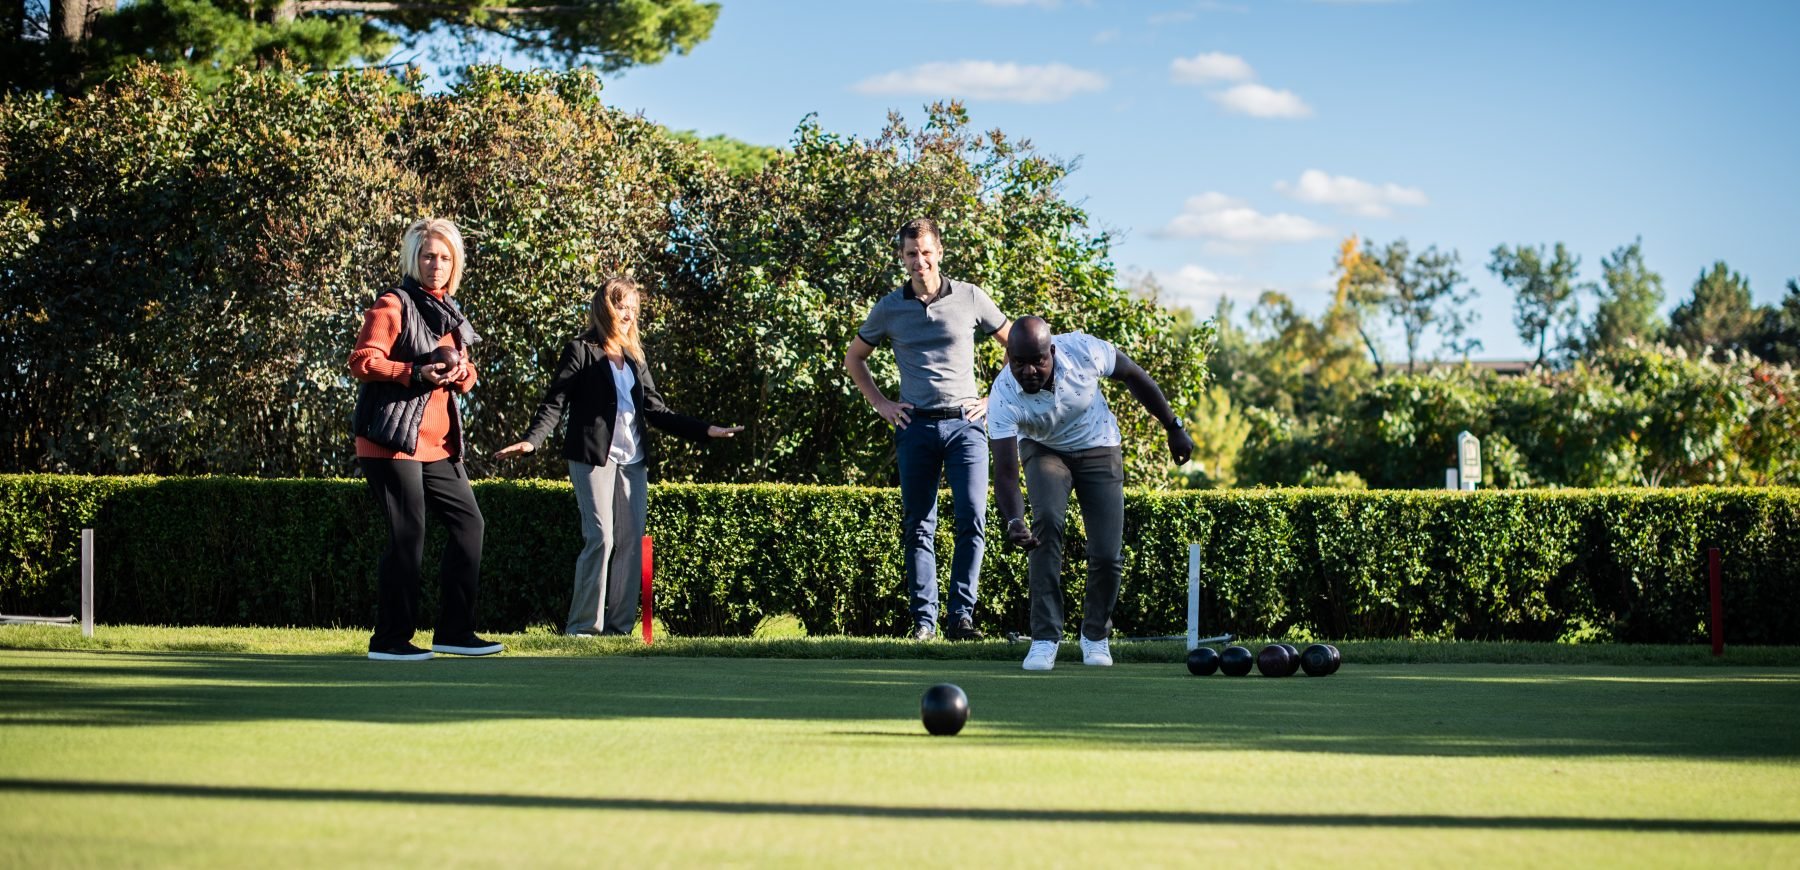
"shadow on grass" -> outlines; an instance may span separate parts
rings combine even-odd
[[[1735,834],[1800,834],[1800,821],[1772,820],[1359,814],[1276,814],[1188,811],[967,807],[935,807],[632,798],[291,788],[0,778],[0,792],[235,800],[390,803],[412,806],[442,805],[505,808],[598,811],[626,811],[1015,822],[1140,823],[1183,825],[1236,825],[1282,827],[1360,827],[1574,831],[1597,831]]]
[[[314,656],[113,653],[17,653],[0,656],[0,741],[8,729],[36,726],[130,726],[201,722],[308,720],[413,724],[486,720],[743,719],[790,723],[786,727],[844,740],[925,739],[917,720],[919,694],[933,682],[954,681],[970,694],[971,724],[956,740],[994,745],[1071,741],[1098,742],[1119,750],[1139,747],[1449,756],[1620,756],[1785,759],[1800,758],[1800,731],[1782,725],[1800,704],[1800,675],[1791,671],[1663,668],[1593,668],[1487,665],[1349,667],[1328,679],[1192,678],[1179,666],[1060,667],[1049,674],[1026,674],[1011,663],[644,658],[504,658],[397,663]]]

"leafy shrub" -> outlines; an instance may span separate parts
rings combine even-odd
[[[1203,387],[1206,328],[1179,330],[1170,312],[1117,286],[1108,239],[1060,191],[1069,168],[997,133],[976,134],[960,105],[935,106],[916,132],[896,117],[875,140],[836,136],[804,121],[791,148],[722,169],[706,147],[602,104],[596,76],[474,68],[447,94],[425,94],[420,80],[375,73],[308,75],[272,69],[241,73],[208,92],[180,72],[142,65],[84,98],[0,97],[0,350],[10,362],[0,372],[0,469],[20,471],[338,477],[354,474],[347,420],[357,391],[344,368],[364,308],[394,280],[401,232],[420,215],[448,216],[462,225],[470,248],[459,299],[485,340],[471,350],[481,382],[464,400],[476,473],[560,479],[567,473],[556,449],[500,466],[485,456],[523,433],[565,341],[584,329],[586,302],[601,276],[629,272],[646,288],[646,345],[673,407],[748,429],[739,438],[701,450],[673,443],[658,454],[660,480],[894,483],[893,442],[843,372],[843,353],[868,306],[902,279],[890,240],[900,222],[923,213],[944,224],[947,273],[985,285],[1009,314],[1042,313],[1060,330],[1082,329],[1114,341],[1158,378],[1178,411],[1187,411]],[[1128,407],[1123,414],[1133,480],[1161,480],[1168,464],[1149,416]],[[979,374],[996,375],[1001,349],[986,341]],[[874,360],[890,393],[897,378],[889,353]]]
[[[1260,636],[1698,642],[1707,636],[1706,549],[1723,549],[1726,634],[1733,644],[1800,643],[1800,490],[1695,488],[1454,493],[1335,490],[1128,492],[1125,507],[1125,580],[1114,619],[1126,636],[1176,634],[1185,627],[1188,542],[1201,544],[1203,630]],[[190,625],[357,626],[373,623],[376,558],[386,539],[380,515],[360,481],[0,476],[0,541],[12,557],[0,569],[0,612],[52,615],[75,612],[78,529],[97,528],[97,613],[102,621]],[[790,615],[814,635],[898,636],[909,624],[901,578],[897,491],[854,487],[664,484],[650,490],[650,529],[656,540],[657,618],[678,636],[749,635],[772,614]],[[572,492],[565,482],[489,480],[475,483],[487,526],[481,599],[484,626],[509,630],[559,622],[566,608],[573,561],[581,545]],[[984,559],[979,622],[992,635],[1029,622],[1024,556],[994,543]],[[1080,522],[1065,543],[1064,595],[1076,614],[1086,576]],[[425,575],[434,576],[443,538],[432,529]],[[425,618],[434,612],[435,590],[427,583]]]

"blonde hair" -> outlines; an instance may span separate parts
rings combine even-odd
[[[400,259],[401,272],[405,276],[421,282],[418,263],[419,254],[427,239],[434,237],[443,241],[452,251],[454,267],[445,289],[446,295],[454,295],[463,276],[465,252],[463,239],[459,229],[452,221],[445,219],[423,219],[412,224],[403,237]]]
[[[602,286],[594,293],[590,303],[589,320],[595,339],[603,348],[612,345],[641,363],[644,358],[640,336],[639,324],[641,312],[621,331],[616,311],[627,296],[638,296],[641,304],[642,295],[637,284],[628,278],[614,277],[606,280]]]

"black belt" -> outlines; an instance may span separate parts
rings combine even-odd
[[[961,419],[965,416],[962,408],[957,407],[953,408],[916,408],[907,410],[907,414],[911,417],[929,420],[938,420]]]

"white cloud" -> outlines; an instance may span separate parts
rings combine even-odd
[[[1220,300],[1226,299],[1252,306],[1265,290],[1263,286],[1243,276],[1219,273],[1195,264],[1187,264],[1172,273],[1151,273],[1156,282],[1162,289],[1163,304],[1186,306],[1205,317],[1215,311]]]
[[[1091,40],[1095,44],[1108,44],[1118,41],[1121,35],[1121,31],[1117,28],[1109,28],[1095,33]]]
[[[1263,214],[1240,200],[1215,192],[1209,192],[1188,198],[1181,213],[1174,217],[1158,234],[1167,237],[1205,239],[1237,245],[1301,242],[1333,236],[1334,230],[1304,217],[1285,213]]]
[[[1225,91],[1209,94],[1210,98],[1230,111],[1261,118],[1298,118],[1309,117],[1313,110],[1298,96],[1289,90],[1278,90],[1256,83],[1245,83],[1233,87]]]
[[[1299,201],[1333,206],[1347,213],[1360,216],[1383,218],[1391,216],[1396,206],[1420,207],[1430,203],[1424,191],[1391,183],[1378,185],[1348,176],[1333,176],[1320,170],[1308,169],[1302,173],[1297,183],[1277,182],[1275,186],[1277,190]]]
[[[1255,78],[1255,73],[1249,64],[1241,57],[1219,52],[1200,53],[1192,58],[1176,58],[1170,65],[1171,79],[1177,83],[1190,84],[1203,84],[1219,81],[1248,81]]]
[[[1061,101],[1080,93],[1104,90],[1107,79],[1097,73],[1057,63],[1035,66],[985,61],[958,61],[929,63],[868,78],[852,86],[853,91],[868,94],[893,94],[982,99],[1011,102],[1040,103]]]

